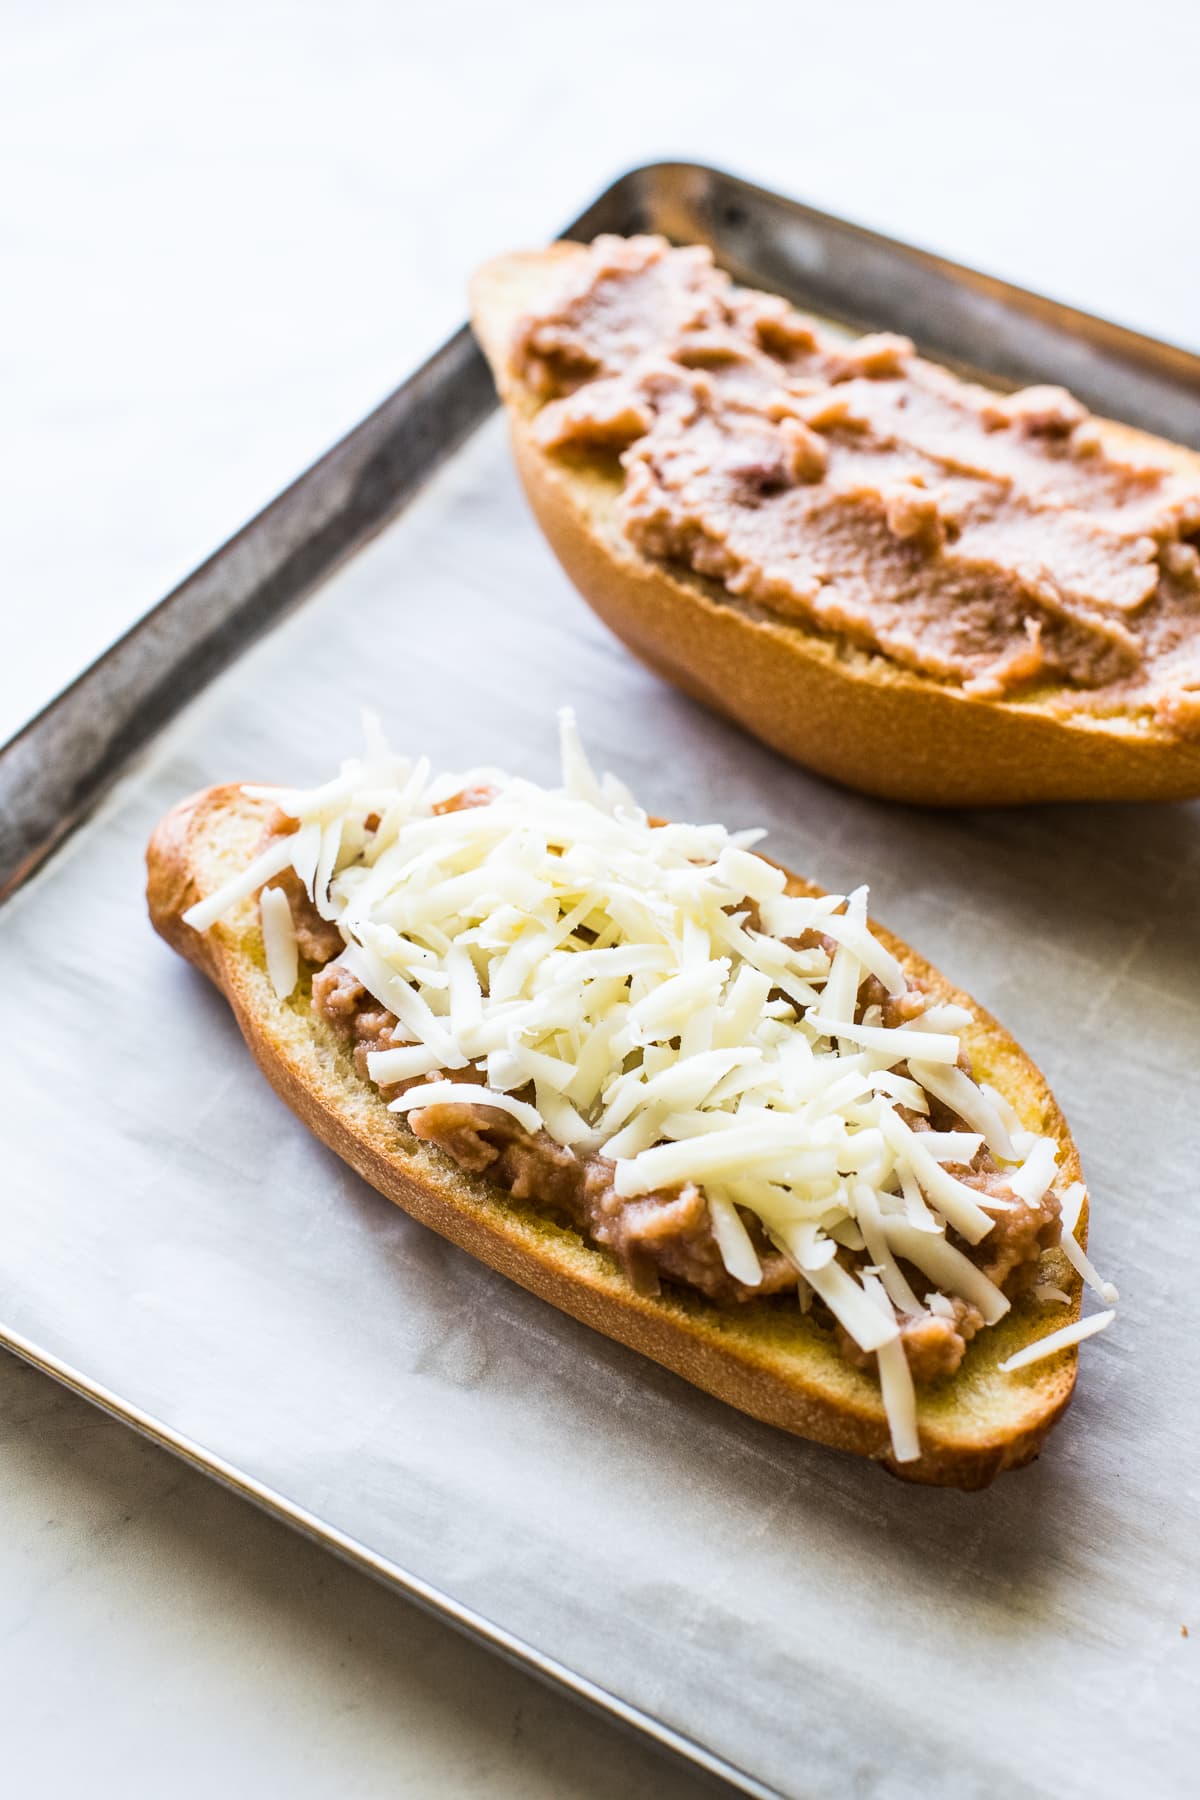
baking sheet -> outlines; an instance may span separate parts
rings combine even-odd
[[[576,599],[527,518],[494,419],[397,523],[195,703],[66,847],[0,914],[5,1114],[0,1316],[11,1327],[314,1515],[784,1794],[805,1796],[1186,1793],[1200,1758],[1200,1583],[1194,1536],[1200,1496],[1195,1283],[1200,1231],[1195,1174],[1200,1033],[1200,808],[1175,806],[933,815],[833,790],[720,723],[637,667]],[[356,744],[359,705],[377,709],[396,743],[451,767],[495,759],[539,779],[554,773],[553,706],[572,702],[590,747],[659,813],[771,826],[771,851],[833,889],[870,880],[874,910],[1011,1025],[1054,1084],[1073,1124],[1092,1186],[1095,1258],[1123,1289],[1118,1327],[1084,1349],[1079,1398],[1037,1464],[975,1497],[905,1488],[869,1466],[757,1426],[525,1294],[405,1218],[310,1138],[256,1074],[223,1002],[150,933],[141,902],[143,844],[158,814],[183,793],[223,778],[315,780]]]

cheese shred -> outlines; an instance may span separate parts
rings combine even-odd
[[[1069,1324],[1028,1345],[996,1366],[1003,1372],[1015,1372],[1077,1345],[1111,1325],[1116,1316],[1116,1309],[1110,1309]]]
[[[263,888],[260,898],[260,916],[268,974],[277,998],[287,1000],[295,989],[299,971],[299,953],[291,908],[285,892],[277,887]]]

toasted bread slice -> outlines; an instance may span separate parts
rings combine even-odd
[[[837,781],[878,796],[915,803],[958,806],[1080,799],[1163,800],[1200,796],[1200,740],[1179,738],[1143,712],[1090,712],[1087,691],[1063,688],[1034,699],[997,701],[976,697],[827,634],[781,619],[731,595],[722,584],[641,555],[626,537],[615,514],[623,478],[610,460],[543,451],[529,429],[542,402],[514,375],[508,355],[514,329],[523,316],[546,305],[586,250],[578,244],[558,243],[545,250],[504,256],[484,265],[472,283],[472,319],[508,413],[514,457],[532,510],[565,571],[594,610],[641,660],[685,692],[731,718],[777,750]],[[1200,456],[1119,425],[1103,424],[1111,438],[1150,446],[1182,467],[1200,470]]]
[[[187,909],[245,867],[262,839],[270,806],[230,785],[199,793],[174,808],[157,827],[148,849],[148,903],[155,929],[221,988],[263,1073],[298,1116],[367,1181],[427,1226],[577,1319],[650,1357],[702,1389],[762,1421],[816,1441],[873,1458],[910,1481],[973,1489],[1030,1460],[1071,1399],[1078,1355],[1073,1347],[1014,1373],[1001,1372],[1000,1361],[1079,1316],[1082,1286],[1061,1249],[1044,1253],[1038,1278],[1064,1291],[1067,1304],[1020,1297],[1004,1320],[975,1337],[956,1376],[917,1390],[921,1459],[896,1465],[877,1381],[844,1360],[830,1331],[783,1298],[722,1306],[678,1287],[653,1298],[636,1293],[615,1260],[568,1227],[557,1225],[415,1138],[355,1070],[348,1049],[313,1011],[308,976],[285,1003],[277,998],[268,975],[257,902],[245,899],[202,936],[182,920]],[[937,998],[969,1006],[978,1022],[963,1034],[978,1074],[1004,1093],[1029,1129],[1057,1140],[1061,1181],[1079,1180],[1079,1156],[1061,1113],[1036,1067],[1004,1030],[907,947],[876,927],[881,939]],[[793,877],[791,892],[819,891]],[[1086,1201],[1076,1232],[1086,1242]]]

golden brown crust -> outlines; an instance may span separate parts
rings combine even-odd
[[[215,944],[212,934],[199,934],[184,924],[182,915],[202,896],[195,879],[192,850],[194,842],[202,842],[210,819],[218,830],[223,816],[243,803],[240,787],[231,784],[199,791],[178,802],[157,824],[147,856],[147,905],[155,930],[178,952],[221,986],[220,970],[214,954]]]
[[[621,479],[598,461],[546,453],[536,445],[530,428],[538,403],[514,378],[507,357],[513,326],[583,253],[579,245],[557,244],[547,250],[499,258],[479,271],[472,286],[472,317],[508,411],[515,460],[533,512],[567,574],[594,610],[641,660],[693,697],[725,714],[787,756],[851,787],[887,798],[932,805],[978,805],[1078,799],[1168,800],[1200,796],[1200,741],[1177,738],[1144,714],[1104,715],[1088,711],[1087,692],[1062,689],[1050,700],[1000,701],[982,699],[740,602],[715,583],[640,556],[620,531],[613,514]],[[1108,423],[1108,436],[1165,446],[1127,428]],[[1200,459],[1178,446],[1166,446],[1173,459],[1196,468]]]
[[[1001,1375],[995,1365],[1015,1349],[1078,1316],[1082,1287],[1060,1250],[1045,1253],[1043,1276],[1068,1292],[1071,1304],[1048,1307],[1028,1297],[969,1346],[960,1374],[919,1393],[920,1462],[895,1466],[877,1384],[840,1357],[831,1334],[793,1308],[763,1301],[726,1309],[678,1289],[655,1299],[635,1293],[613,1259],[569,1229],[546,1221],[408,1134],[357,1074],[344,1047],[314,1014],[306,991],[281,1006],[266,975],[257,904],[248,900],[201,937],[182,922],[181,912],[243,865],[260,838],[268,808],[226,785],[185,800],[161,821],[148,847],[148,903],[155,930],[215,981],[230,1002],[250,1049],[275,1090],[325,1144],[413,1217],[550,1303],[754,1417],[809,1439],[871,1457],[910,1481],[972,1489],[1031,1459],[1072,1396],[1077,1354],[1071,1349],[1015,1375]],[[970,1002],[980,1024],[966,1036],[981,1073],[1001,1086],[1029,1126],[1057,1138],[1064,1180],[1079,1179],[1078,1153],[1051,1093],[1034,1065],[995,1021]],[[898,940],[880,929],[881,938],[942,998],[968,999]],[[794,891],[817,891],[795,878]]]

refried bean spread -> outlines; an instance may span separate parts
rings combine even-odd
[[[600,237],[554,306],[521,322],[511,352],[514,371],[544,402],[534,424],[538,443],[552,453],[621,456],[620,524],[638,551],[720,582],[738,599],[981,697],[1042,699],[1095,713],[1140,713],[1177,734],[1200,734],[1200,479],[1182,453],[1108,430],[1060,387],[1035,387],[1007,395],[972,384],[917,356],[909,340],[884,333],[842,340],[774,296],[735,287],[702,247],[674,249],[657,237]]]

